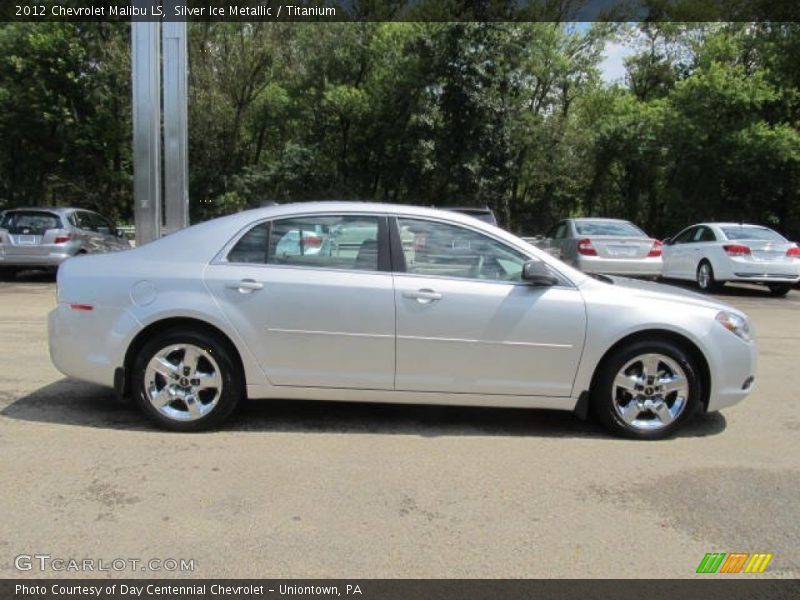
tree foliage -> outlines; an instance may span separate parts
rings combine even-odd
[[[768,223],[797,238],[800,225],[800,24],[704,24],[654,23],[631,26],[595,24],[590,27],[561,23],[371,23],[194,23],[190,25],[189,147],[191,216],[195,221],[272,201],[282,202],[326,198],[372,200],[430,205],[490,205],[510,230],[539,233],[561,217],[572,215],[618,216],[634,220],[654,235],[664,235],[700,219],[733,219]],[[132,198],[129,27],[116,24],[7,24],[0,26],[0,205],[74,204],[100,209],[116,218],[131,219]],[[635,46],[624,81],[609,85],[599,76],[604,47],[611,41]]]

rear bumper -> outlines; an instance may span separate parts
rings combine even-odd
[[[587,256],[579,255],[576,259],[576,267],[586,273],[592,273],[629,276],[658,277],[662,275],[663,269],[663,263],[661,257],[652,257],[637,259],[615,259],[592,256]]]
[[[760,273],[734,272],[730,281],[750,282],[761,283],[778,283],[795,284],[800,281],[800,275],[794,275],[790,273]]]
[[[0,253],[0,267],[15,267],[22,268],[26,267],[30,268],[45,267],[57,267],[66,260],[74,256],[67,252],[60,252],[38,255],[14,254],[10,255]]]
[[[65,375],[111,387],[115,385],[115,370],[124,363],[124,353],[129,341],[142,327],[138,320],[126,310],[97,307],[90,311],[72,310],[68,304],[60,303],[48,314],[48,327],[49,349],[51,360],[57,369]]]

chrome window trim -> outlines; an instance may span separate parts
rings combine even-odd
[[[530,286],[524,282],[514,282],[498,280],[484,280],[472,278],[414,274],[403,271],[371,271],[313,266],[291,265],[280,265],[265,263],[235,263],[227,260],[227,255],[243,236],[253,228],[264,223],[280,220],[318,216],[322,217],[341,216],[362,216],[367,217],[423,220],[442,223],[467,229],[477,234],[486,236],[496,242],[511,248],[532,260],[542,260],[523,247],[509,242],[468,224],[439,217],[409,213],[389,213],[377,211],[352,210],[354,211],[341,210],[326,212],[302,212],[289,215],[278,215],[259,219],[248,224],[237,231],[234,235],[210,261],[209,265],[222,265],[260,267],[353,273],[391,275],[398,274],[413,277],[424,277],[430,279],[438,279],[519,286]],[[578,288],[566,275],[549,263],[543,261],[557,275],[561,283],[553,287],[573,289]]]

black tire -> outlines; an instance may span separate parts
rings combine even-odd
[[[188,432],[208,430],[219,427],[233,412],[243,394],[243,374],[234,350],[229,342],[212,333],[203,331],[194,331],[184,327],[180,327],[157,333],[144,344],[135,358],[130,371],[132,396],[146,416],[159,426],[172,431]],[[207,413],[193,420],[180,420],[161,413],[150,401],[146,388],[146,373],[148,364],[162,349],[173,346],[190,345],[200,349],[210,357],[218,368],[222,387],[215,404]],[[188,406],[179,400],[171,405],[185,408],[188,417]]]
[[[701,408],[703,390],[697,367],[693,358],[677,344],[669,340],[654,339],[637,341],[623,346],[607,357],[600,365],[594,379],[591,394],[591,407],[594,414],[613,434],[623,437],[645,440],[663,439],[672,435]],[[626,364],[640,356],[648,354],[657,354],[667,357],[676,363],[684,372],[688,389],[685,403],[682,410],[672,422],[657,429],[643,429],[629,424],[624,420],[615,407],[617,390],[613,381]],[[673,405],[677,398],[667,393],[668,397],[672,396]]]
[[[0,267],[0,281],[14,281],[16,277],[17,269],[10,267]]]
[[[705,293],[713,293],[721,288],[722,284],[716,280],[712,266],[708,260],[703,259],[698,266],[696,274],[696,282],[699,289]],[[703,269],[707,269],[708,277],[703,277],[702,273]]]
[[[776,297],[783,297],[787,295],[791,290],[793,286],[790,284],[769,284],[768,286],[771,296]]]

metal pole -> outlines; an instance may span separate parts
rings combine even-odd
[[[159,22],[133,21],[131,25],[132,51],[132,92],[134,160],[134,214],[136,229],[136,245],[142,245],[161,236],[161,180],[160,144],[161,140],[160,99]]]
[[[162,26],[163,95],[164,143],[164,167],[165,223],[168,233],[188,226],[189,222],[187,146],[188,146],[187,121],[187,22],[166,20]],[[173,6],[177,0],[170,0],[164,3],[168,15],[173,14]]]

